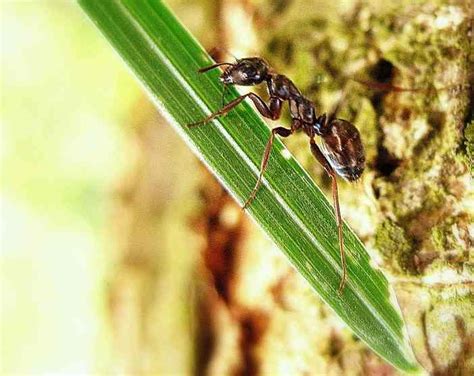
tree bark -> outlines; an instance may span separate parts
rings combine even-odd
[[[277,70],[291,77],[321,112],[328,111],[344,90],[347,96],[339,117],[352,121],[361,131],[367,154],[367,168],[360,183],[354,185],[342,184],[341,199],[344,217],[360,236],[393,283],[417,358],[430,374],[465,375],[474,373],[473,247],[472,210],[472,178],[469,167],[470,143],[468,125],[472,103],[472,12],[467,3],[442,1],[396,2],[381,5],[377,2],[346,2],[342,5],[329,1],[229,1],[234,16],[236,7],[254,21],[250,28],[237,24],[240,39],[257,40],[250,54],[266,57]],[[218,226],[221,237],[232,239],[225,247],[215,247],[211,230],[204,252],[205,259],[219,257],[221,263],[207,264],[215,288],[211,294],[214,344],[205,372],[212,374],[395,374],[395,370],[385,363],[349,332],[312,292],[273,245],[244,217],[239,216],[229,233]],[[286,143],[319,183],[329,189],[329,180],[307,152],[306,139],[294,137]],[[230,213],[238,210],[232,202],[225,202],[219,210],[213,212],[214,224]],[[227,35],[236,34],[231,24]],[[232,52],[232,38],[227,38]]]

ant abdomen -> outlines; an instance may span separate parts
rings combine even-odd
[[[331,165],[340,176],[349,181],[354,181],[358,179],[364,171],[365,165],[365,154],[359,131],[352,123],[342,119],[334,119],[329,123],[324,131],[324,135],[322,143],[323,147],[323,152]]]

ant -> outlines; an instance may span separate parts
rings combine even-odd
[[[203,73],[220,66],[227,66],[221,75],[220,80],[224,85],[224,95],[227,85],[234,85],[253,86],[265,82],[268,90],[269,98],[268,104],[259,96],[252,92],[239,96],[226,104],[219,110],[202,120],[188,125],[190,127],[205,124],[220,116],[224,116],[246,98],[251,100],[261,115],[272,120],[276,120],[280,118],[283,103],[288,100],[291,118],[291,128],[279,127],[271,129],[271,135],[266,145],[260,167],[260,172],[254,188],[242,209],[247,208],[254,199],[262,181],[263,175],[266,169],[275,136],[287,137],[298,131],[303,131],[310,139],[310,150],[314,156],[330,177],[332,182],[332,192],[338,229],[339,247],[341,263],[343,272],[338,291],[342,293],[347,277],[347,273],[343,241],[342,222],[339,204],[336,174],[349,181],[356,181],[361,175],[365,166],[365,155],[359,132],[353,124],[345,120],[334,118],[339,106],[329,114],[324,114],[317,116],[314,104],[302,94],[291,80],[286,76],[275,73],[264,59],[257,57],[241,58],[234,63],[218,63],[202,68],[198,72]],[[316,135],[322,138],[322,150],[317,146],[315,139]]]

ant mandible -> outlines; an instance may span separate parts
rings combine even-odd
[[[246,98],[251,100],[261,115],[272,120],[277,120],[280,116],[283,102],[288,101],[291,118],[291,125],[290,129],[280,126],[272,129],[270,137],[266,145],[260,167],[260,172],[255,186],[243,207],[244,210],[251,204],[260,186],[263,175],[266,170],[275,134],[285,138],[297,131],[303,131],[310,139],[310,151],[332,179],[332,192],[338,229],[339,247],[342,269],[342,275],[338,292],[342,293],[347,277],[347,273],[343,241],[342,222],[339,204],[336,174],[349,181],[356,181],[361,175],[365,166],[365,155],[359,132],[355,126],[348,121],[335,118],[337,108],[328,115],[324,114],[317,116],[314,105],[310,100],[303,96],[292,81],[286,76],[275,73],[264,59],[257,57],[237,59],[236,63],[219,63],[200,69],[198,73],[203,73],[220,66],[227,66],[219,78],[224,85],[235,85],[251,86],[266,82],[270,100],[268,104],[259,96],[251,92],[240,96],[226,104],[220,109],[199,122],[189,124],[190,127],[205,124],[220,116],[225,115]],[[322,151],[315,142],[316,135],[323,139]]]

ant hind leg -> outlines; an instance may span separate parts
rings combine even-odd
[[[332,191],[335,215],[338,229],[339,249],[341,263],[342,269],[342,275],[337,293],[341,294],[344,288],[347,278],[347,270],[344,247],[343,236],[343,228],[342,217],[340,211],[339,201],[338,196],[338,187],[336,178],[336,174],[334,170],[329,163],[317,145],[313,138],[310,141],[311,152],[322,166],[331,178],[332,182]]]

